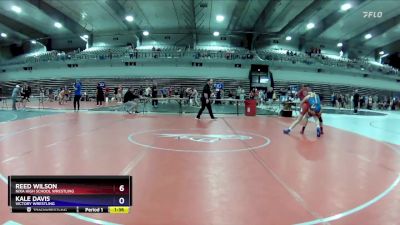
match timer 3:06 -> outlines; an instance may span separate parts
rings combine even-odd
[[[96,213],[128,213],[130,206],[132,206],[132,176],[8,176],[9,183],[8,188],[8,204],[12,212],[25,213],[57,212]]]

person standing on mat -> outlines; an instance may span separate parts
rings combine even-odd
[[[131,88],[125,93],[123,100],[124,106],[123,104],[123,109],[130,114],[135,113],[139,113],[138,108],[138,99],[140,99],[140,96],[136,93],[138,92],[134,90],[133,87],[129,87]]]
[[[360,95],[358,94],[358,90],[355,90],[355,93],[353,97],[354,113],[358,113],[358,110],[360,102]]]
[[[74,102],[73,100],[74,112],[76,109],[76,105],[77,107],[78,112],[80,108],[80,107],[81,93],[82,86],[80,80],[76,80],[76,81],[73,86],[74,86]]]
[[[13,90],[12,95],[12,110],[17,110],[16,105],[17,99],[20,95],[20,86],[18,85],[17,84]]]
[[[153,84],[152,88],[151,89],[152,105],[153,107],[157,108],[158,106],[158,101],[157,99],[158,95],[158,91],[157,84]]]
[[[208,110],[211,118],[213,119],[217,119],[214,116],[212,111],[210,98],[211,96],[211,89],[213,81],[212,79],[207,79],[207,84],[204,86],[201,98],[201,108],[198,113],[196,118],[199,119],[206,106]]]
[[[96,90],[97,89],[96,93],[97,105],[98,106],[100,105],[101,106],[104,100],[104,93],[103,88],[99,82],[97,86]]]

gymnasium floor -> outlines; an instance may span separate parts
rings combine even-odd
[[[64,110],[29,110],[24,112],[0,111],[0,224],[14,225],[21,224],[72,224],[205,225],[241,225],[332,224],[395,225],[400,221],[400,151],[400,114],[391,112],[384,116],[373,116],[325,114],[325,133],[319,140],[315,135],[314,125],[310,124],[304,135],[299,134],[299,128],[293,131],[290,136],[284,135],[282,129],[292,123],[292,119],[273,116],[250,117],[229,115],[225,116],[220,115],[218,120],[210,120],[208,115],[204,115],[202,121],[195,120],[193,115],[163,114],[151,114],[129,115],[116,112],[82,111],[78,113]],[[128,174],[133,176],[133,189],[134,205],[131,213],[126,215],[92,214],[11,214],[7,206],[7,175],[113,175]],[[96,107],[88,105],[87,109]]]

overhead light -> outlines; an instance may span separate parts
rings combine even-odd
[[[212,33],[214,34],[213,35],[217,37],[218,36],[221,34],[217,31],[216,31]]]
[[[37,43],[36,40],[31,40],[32,45],[33,44],[36,44]]]
[[[55,27],[60,29],[61,27],[62,29],[62,24],[58,22],[55,22],[54,25]]]
[[[7,34],[5,33],[1,33],[1,37],[6,38],[7,36]]]
[[[132,22],[134,19],[134,17],[130,15],[126,16],[125,18],[128,22]]]
[[[337,43],[337,47],[342,47],[343,45],[343,43],[339,42],[341,43]]]
[[[84,37],[82,38],[88,39],[90,37],[86,34],[82,36]]]
[[[363,72],[365,70],[362,66],[361,69]]]
[[[384,51],[380,51],[379,53],[380,55],[384,55],[385,54]]]
[[[17,13],[21,13],[21,11],[22,11],[20,7],[14,5],[14,6],[11,7],[11,10]]]
[[[217,15],[216,18],[217,21],[220,22],[224,21],[224,16],[221,15]]]
[[[341,7],[341,10],[344,11],[350,10],[349,9],[353,6],[349,3],[345,3],[347,4],[343,4]]]
[[[315,24],[313,23],[308,23],[306,27],[308,28],[306,29],[311,29],[315,27]]]
[[[366,33],[365,37],[364,35],[365,39],[369,39],[373,36],[372,35],[368,33],[367,35]]]
[[[288,41],[289,41],[293,38],[291,36],[287,36],[286,39]]]
[[[143,31],[143,35],[146,36],[150,35],[149,34],[149,32],[147,31]]]

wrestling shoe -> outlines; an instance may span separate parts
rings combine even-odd
[[[318,126],[317,131],[317,137],[320,137],[321,135],[321,130]]]
[[[290,129],[288,128],[287,128],[283,130],[284,135],[285,134],[289,134],[290,133]]]

